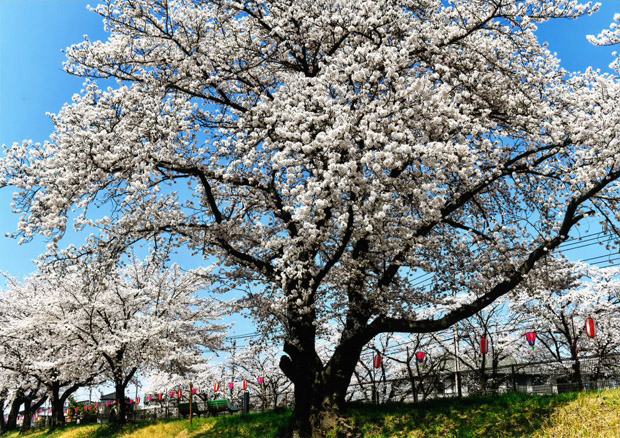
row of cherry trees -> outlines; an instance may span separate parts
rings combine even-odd
[[[78,263],[50,266],[22,281],[9,277],[7,287],[0,294],[0,342],[1,404],[10,407],[8,422],[2,426],[6,430],[14,427],[20,404],[25,411],[23,429],[30,428],[31,414],[49,399],[52,411],[52,426],[64,423],[63,407],[69,396],[81,387],[108,384],[114,385],[119,410],[118,421],[123,423],[127,409],[125,390],[132,379],[158,369],[182,371],[193,364],[202,362],[204,350],[213,350],[220,345],[224,327],[215,321],[221,313],[221,306],[196,294],[209,285],[208,273],[203,270],[184,272],[177,265],[167,266],[156,256],[143,261],[131,260],[123,267],[111,268],[94,263]]]
[[[620,284],[618,268],[599,268],[578,263],[547,260],[547,266],[537,272],[537,278],[510,296],[501,299],[472,317],[460,322],[447,331],[411,337],[390,334],[382,337],[363,355],[355,374],[354,383],[349,392],[349,398],[400,400],[425,398],[445,383],[447,375],[456,393],[456,381],[455,370],[459,370],[470,391],[496,391],[501,386],[512,388],[513,371],[519,373],[531,363],[548,362],[556,374],[565,376],[576,388],[584,389],[584,379],[581,364],[586,358],[588,365],[588,378],[592,381],[618,376],[620,348]],[[589,318],[595,319],[596,333],[593,338],[586,335],[585,321]],[[370,384],[371,380],[391,382],[380,387],[379,395],[373,396],[376,387]],[[373,370],[372,358],[376,353],[383,358],[379,370]],[[535,348],[531,347],[524,335],[529,332],[536,332]],[[483,337],[489,341],[488,351],[483,355],[480,343]],[[423,363],[417,362],[415,352],[426,352]]]

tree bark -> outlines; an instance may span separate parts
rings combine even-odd
[[[573,362],[572,369],[573,367],[573,377],[578,386],[579,391],[584,391],[584,386],[581,371],[580,362],[578,357],[578,353],[576,345],[573,345],[571,349],[571,354]]]
[[[125,393],[126,385],[122,382],[115,382],[115,393],[117,404],[117,411],[118,415],[116,416],[115,423],[118,425],[122,425],[126,424],[127,416],[127,405],[125,397]]]
[[[50,426],[51,431],[56,428],[65,424],[65,417],[63,409],[64,407],[64,403],[70,394],[71,393],[67,393],[63,394],[64,398],[60,396],[60,382],[53,382],[52,384],[50,393],[51,397],[51,406],[52,412]]]
[[[32,401],[28,398],[24,399],[23,421],[20,430],[20,435],[26,433],[31,429],[32,421],[32,409],[31,405]]]
[[[6,430],[6,426],[4,418],[5,405],[5,401],[4,399],[0,399],[0,434],[4,434]]]
[[[41,408],[47,399],[47,394],[34,402],[32,398],[26,397],[24,400],[24,420],[21,427],[20,431],[20,435],[26,433],[30,431],[32,427],[32,418],[34,414],[36,414],[37,410]]]
[[[17,396],[11,404],[11,406],[5,427],[5,431],[10,431],[16,429],[17,425],[17,420],[19,413],[19,408],[23,402],[23,398],[21,396]]]
[[[409,361],[408,347],[407,350],[407,361],[406,366],[410,382],[413,399],[413,400],[416,404],[418,401],[418,397],[417,390],[415,382],[415,377],[413,372],[411,368],[410,359]]]
[[[346,392],[364,344],[360,339],[350,339],[340,343],[329,362],[324,366],[313,351],[301,350],[299,344],[294,346],[289,342],[285,343],[285,352],[291,357],[283,356],[280,362],[280,367],[293,382],[294,386],[295,407],[288,432],[288,436],[296,438],[317,438],[324,437],[325,433],[337,425],[343,426],[341,414],[345,403]],[[342,338],[346,338],[345,332]]]

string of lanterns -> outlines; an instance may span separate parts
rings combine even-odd
[[[596,328],[594,319],[590,317],[586,319],[585,328],[586,335],[590,338],[595,338],[596,334]],[[489,339],[484,335],[480,340],[480,350],[482,355],[486,355],[489,350]],[[533,350],[535,350],[536,332],[533,331],[525,333],[526,340]],[[381,367],[382,361],[381,354],[376,353],[373,357],[373,368],[377,369]],[[415,353],[417,364],[422,365],[426,358],[426,353],[421,351]]]

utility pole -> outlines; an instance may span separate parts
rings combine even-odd
[[[454,335],[454,352],[455,374],[455,385],[457,389],[458,397],[462,397],[462,392],[460,374],[459,352],[458,337],[458,333],[456,325],[453,327]]]

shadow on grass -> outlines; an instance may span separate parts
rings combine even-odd
[[[509,393],[500,395],[474,396],[461,399],[453,398],[432,400],[415,404],[392,403],[381,405],[350,405],[348,415],[351,423],[360,437],[377,438],[384,438],[396,436],[421,437],[526,437],[541,428],[556,408],[573,401],[579,396],[575,393],[548,395],[531,395],[520,393]]]
[[[193,436],[200,438],[276,438],[281,431],[287,427],[291,416],[291,411],[285,410],[278,410],[262,413],[251,414],[245,415],[239,415],[223,416],[219,417],[209,425],[202,425],[205,430]]]

